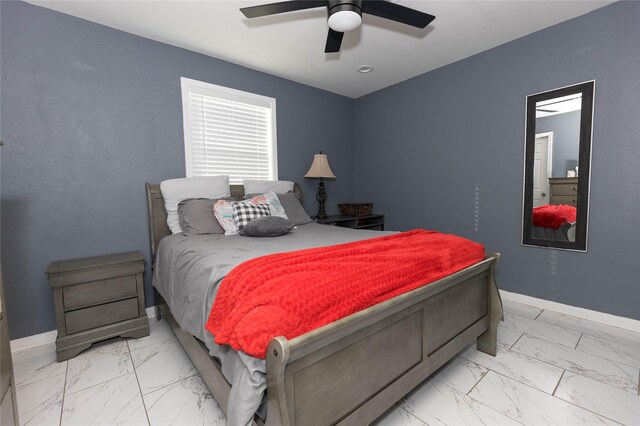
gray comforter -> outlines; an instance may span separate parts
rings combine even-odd
[[[260,406],[266,386],[265,361],[214,343],[212,334],[203,329],[221,281],[234,267],[247,260],[268,254],[338,244],[386,235],[392,232],[355,230],[312,223],[298,227],[287,235],[269,238],[255,238],[239,236],[225,236],[221,234],[189,236],[175,235],[164,237],[158,247],[153,279],[154,286],[164,298],[181,328],[205,343],[211,355],[220,359],[223,373],[232,386],[227,413],[227,422],[229,426],[249,424]]]

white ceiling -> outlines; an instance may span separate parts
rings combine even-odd
[[[29,0],[32,3],[141,36],[198,52],[349,97],[356,98],[561,22],[586,13],[614,2],[610,0],[494,1],[416,1],[402,0],[400,4],[435,15],[436,19],[426,28],[422,30],[368,15],[363,15],[363,25],[345,35],[340,54],[324,54],[324,47],[328,28],[326,7],[249,20],[242,15],[238,8],[272,1],[220,0],[215,1],[119,0],[75,0],[69,1],[47,0]],[[364,75],[355,71],[359,65],[371,65],[375,71]]]

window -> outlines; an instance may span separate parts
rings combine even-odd
[[[275,99],[181,77],[185,142],[186,177],[228,174],[230,184],[241,184],[243,179],[268,180],[277,180],[276,129]]]

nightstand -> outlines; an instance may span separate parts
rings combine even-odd
[[[379,230],[384,230],[384,214],[371,214],[371,215],[360,217],[335,215],[322,219],[317,219],[317,223],[337,226],[355,229],[368,229],[379,228]]]
[[[127,253],[55,262],[50,264],[46,271],[53,292],[57,324],[56,355],[59,362],[75,356],[96,342],[119,336],[136,338],[149,335],[149,325],[145,310],[143,277],[145,257],[139,252]]]

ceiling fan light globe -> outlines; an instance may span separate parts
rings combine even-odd
[[[338,32],[347,32],[352,30],[356,28],[360,25],[362,21],[361,16],[357,12],[349,10],[340,10],[342,11],[337,11],[331,14],[328,19],[328,24],[331,29]]]

